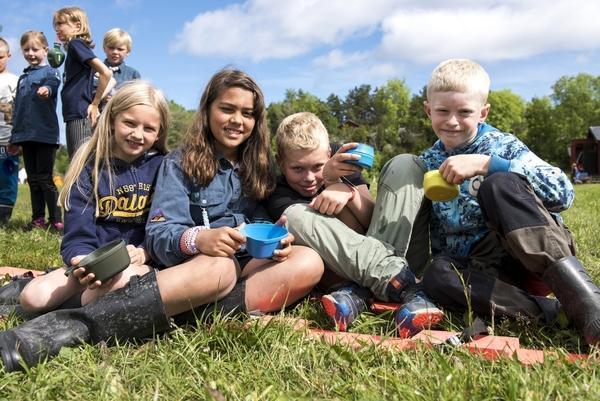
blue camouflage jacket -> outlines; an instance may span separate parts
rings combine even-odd
[[[545,207],[560,220],[559,212],[571,207],[574,197],[574,190],[567,176],[558,168],[551,166],[529,150],[527,146],[511,134],[502,132],[484,122],[479,127],[475,139],[463,147],[447,151],[439,139],[433,146],[422,153],[420,157],[428,170],[438,169],[443,162],[450,156],[465,154],[479,154],[492,156],[487,176],[499,172],[515,172],[525,177],[535,193],[542,201]],[[461,256],[467,256],[473,245],[490,232],[484,222],[481,210],[477,200],[478,189],[485,177],[476,176],[463,182],[460,187],[459,195],[449,202],[433,202],[433,209],[430,223],[431,245],[432,255],[445,254]]]

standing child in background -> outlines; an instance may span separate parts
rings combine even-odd
[[[103,99],[103,103],[109,101],[115,90],[123,83],[127,81],[141,78],[140,73],[133,67],[126,65],[125,60],[130,54],[132,47],[132,40],[130,35],[122,29],[118,28],[113,28],[106,32],[103,39],[103,49],[106,56],[104,63],[112,71],[116,84],[114,89],[109,92],[107,96]],[[99,74],[95,74],[95,87],[98,84],[97,79]]]
[[[6,40],[0,37],[0,224],[7,223],[11,216],[16,199],[18,190],[18,167],[19,161],[18,156],[13,148],[9,146],[9,142],[12,126],[12,108],[17,86],[18,77],[14,74],[10,73],[7,66],[9,60],[11,56],[9,44]]]
[[[57,96],[60,79],[58,70],[47,65],[48,42],[44,34],[38,31],[28,31],[23,34],[20,41],[21,50],[25,59],[29,64],[19,79],[13,113],[13,128],[10,142],[14,145],[21,146],[31,198],[32,216],[31,226],[42,228],[50,227],[55,230],[60,231],[64,228],[61,219],[60,210],[57,206],[58,192],[53,180],[54,163],[59,141],[59,127],[56,112]],[[45,218],[46,207],[48,211],[48,222]]]
[[[292,245],[292,235],[282,240],[283,248],[276,251],[272,259],[252,259],[242,248],[246,238],[236,227],[262,217],[259,201],[267,197],[274,185],[263,93],[251,77],[240,71],[224,70],[214,75],[207,85],[194,119],[181,148],[165,158],[158,175],[155,194],[147,226],[146,243],[154,260],[167,267],[141,276],[133,276],[126,287],[110,292],[81,308],[55,310],[0,334],[0,354],[6,371],[18,370],[24,364],[31,366],[58,353],[63,346],[72,346],[82,343],[147,337],[171,328],[169,317],[174,316],[177,322],[196,322],[196,317],[215,310],[225,314],[246,311],[277,311],[306,295],[319,280],[323,271],[323,264],[318,254],[311,249]],[[124,86],[109,103],[103,117],[125,90]],[[135,80],[125,85],[137,85]]]
[[[103,40],[103,47],[106,57],[104,62],[112,71],[117,87],[127,81],[141,78],[140,73],[133,67],[126,65],[125,60],[131,52],[132,48],[132,40],[130,35],[125,31],[119,28],[113,28],[105,33]]]
[[[20,296],[22,308],[29,312],[41,312],[54,309],[71,297],[82,292],[81,303],[85,305],[98,296],[123,286],[128,282],[131,275],[145,273],[150,269],[144,264],[149,262],[149,257],[143,246],[145,227],[157,172],[166,150],[167,130],[169,119],[168,105],[162,93],[144,81],[136,81],[124,85],[107,106],[91,139],[78,150],[70,165],[59,200],[65,211],[65,230],[61,245],[61,255],[66,266],[76,266],[84,256],[115,239],[125,239],[131,260],[131,266],[107,283],[94,280],[93,274],[85,275],[85,268],[77,268],[69,278],[64,275],[65,267],[33,279],[24,289]],[[90,288],[84,292],[86,285]]]
[[[112,72],[92,51],[93,45],[87,16],[83,10],[77,7],[65,7],[55,12],[53,18],[53,25],[59,39],[67,50],[64,71],[65,77],[61,94],[63,118],[66,123],[66,131],[67,149],[70,160],[80,145],[90,137],[99,115],[99,106],[101,101],[114,86],[115,82],[112,78]],[[98,73],[98,85],[94,93],[94,73]]]
[[[330,158],[326,129],[316,117],[310,118],[311,113],[298,113],[283,120],[277,131],[278,159],[287,184],[282,180],[268,204],[270,209],[287,216],[291,233],[295,235],[297,242],[315,249],[323,259],[328,269],[352,283],[321,297],[325,312],[340,331],[345,331],[362,311],[366,311],[372,294],[378,299],[404,303],[395,316],[399,335],[406,338],[424,328],[430,328],[442,319],[443,313],[430,302],[417,284],[417,279],[409,266],[419,269],[425,264],[428,254],[428,237],[424,229],[416,229],[410,220],[420,212],[412,203],[398,203],[396,199],[403,195],[397,190],[407,173],[398,174],[393,170],[394,160],[385,165],[380,175],[377,200],[375,207],[366,185],[354,187],[358,168],[346,160],[356,160],[358,156],[344,153],[358,144],[345,144]],[[350,186],[342,182],[342,178],[353,178]],[[412,193],[415,189],[411,182],[408,191]]]
[[[438,169],[448,183],[460,184],[460,191],[455,199],[445,202],[433,202],[430,225],[433,260],[425,272],[423,281],[426,292],[444,307],[460,310],[470,308],[481,315],[514,317],[522,315],[537,321],[551,323],[561,306],[569,319],[583,334],[588,344],[600,344],[600,291],[575,255],[575,244],[559,213],[571,206],[574,196],[573,188],[564,172],[540,159],[512,134],[504,133],[485,123],[490,107],[487,101],[490,84],[490,77],[479,64],[467,59],[452,59],[440,63],[434,70],[428,83],[425,107],[438,141],[419,156],[425,171]],[[552,291],[557,299],[545,297]]]

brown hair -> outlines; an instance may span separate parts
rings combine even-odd
[[[249,91],[254,94],[253,115],[255,122],[254,128],[248,139],[238,147],[238,161],[240,165],[240,174],[244,193],[257,199],[265,199],[275,187],[274,169],[269,145],[270,141],[266,120],[266,112],[263,93],[254,80],[241,70],[225,69],[216,73],[207,84],[203,93],[192,124],[188,130],[182,144],[182,171],[198,184],[205,186],[212,180],[217,173],[219,165],[215,152],[215,139],[210,129],[209,122],[209,112],[212,103],[225,89],[236,87]]]
[[[22,47],[26,45],[30,40],[34,40],[39,42],[43,47],[47,49],[49,45],[46,37],[43,32],[39,31],[28,31],[22,34],[20,41],[20,46]]]

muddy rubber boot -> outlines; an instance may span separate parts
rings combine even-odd
[[[155,271],[151,272],[141,277],[134,275],[126,287],[107,294],[81,308],[52,311],[9,330],[0,333],[0,355],[4,363],[5,371],[9,372],[22,369],[24,364],[31,367],[46,359],[57,355],[62,347],[70,347],[85,343],[96,343],[100,341],[121,340],[150,337],[155,333],[163,332],[170,328],[170,322],[166,315],[163,303],[157,285]]]
[[[585,270],[578,259],[573,256],[569,256],[557,261],[546,270],[543,277],[553,291],[556,297],[560,302],[568,318],[580,331],[583,335],[587,343],[591,345],[596,345],[600,344],[600,290]]]
[[[34,278],[33,274],[29,273],[29,275],[27,274],[20,276],[13,277],[11,281],[1,287],[0,288],[0,305],[15,305],[20,304],[19,297],[24,287]]]

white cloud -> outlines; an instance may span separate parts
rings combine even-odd
[[[301,55],[316,47],[342,43],[351,37],[370,34],[378,25],[384,16],[393,10],[395,2],[391,0],[321,0],[299,1],[264,0],[249,0],[241,4],[234,4],[218,10],[201,13],[190,22],[186,23],[177,37],[173,50],[201,56],[226,56],[245,57],[257,61],[273,58],[281,59]]]
[[[569,50],[587,50],[599,47],[600,27],[596,20],[600,14],[600,6],[597,2],[569,1],[533,1],[495,6],[490,2],[481,2],[479,6],[429,9],[398,10],[382,22],[383,36],[381,50],[387,57],[406,59],[421,63],[429,63],[451,57],[469,57],[484,61],[512,60],[524,58],[549,52]]]
[[[347,54],[339,49],[335,49],[325,55],[319,56],[313,60],[313,65],[319,68],[330,69],[334,69],[347,67],[351,64],[363,61],[369,56],[366,52],[359,52],[351,53]]]

